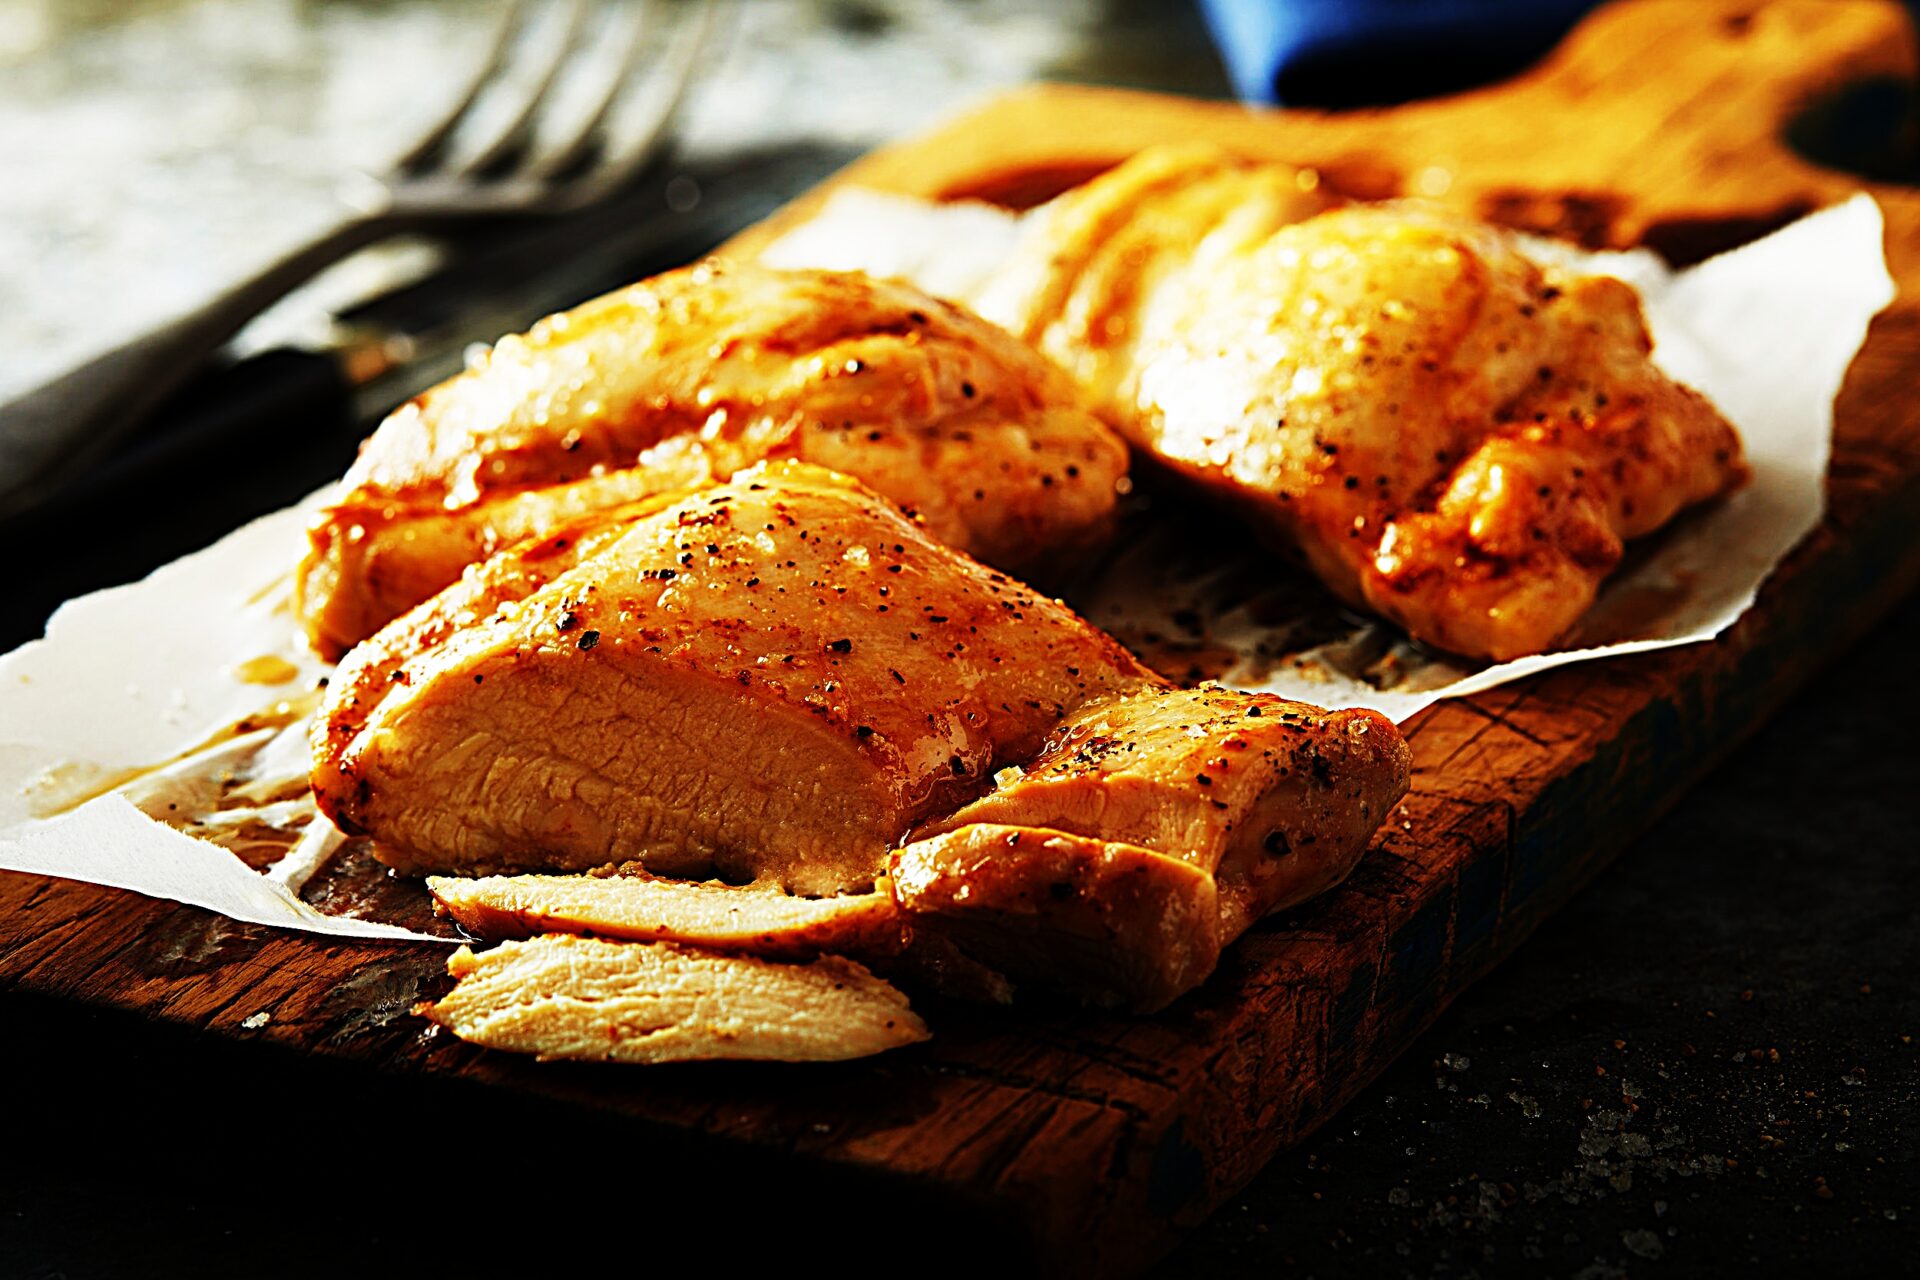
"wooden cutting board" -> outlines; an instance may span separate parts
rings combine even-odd
[[[548,1099],[591,1115],[597,1145],[649,1142],[745,1165],[770,1156],[795,1188],[852,1184],[915,1203],[942,1240],[963,1241],[974,1226],[1075,1270],[1139,1268],[1243,1183],[1277,1150],[1318,1126],[1414,1039],[1458,991],[1502,958],[1820,666],[1920,579],[1920,194],[1897,186],[1869,186],[1888,215],[1887,255],[1903,296],[1877,323],[1839,398],[1827,521],[1775,575],[1752,612],[1720,642],[1569,669],[1427,710],[1409,724],[1416,774],[1404,811],[1341,890],[1244,938],[1204,989],[1145,1021],[1057,1009],[933,1010],[937,1039],[911,1051],[848,1066],[627,1069],[538,1064],[427,1035],[405,1008],[443,986],[441,949],[342,943],[221,923],[201,912],[72,882],[0,874],[0,990],[84,1003],[337,1061],[363,1073],[447,1082],[477,1117],[492,1096]],[[1152,143],[1203,137],[1248,154],[1314,165],[1335,188],[1364,197],[1415,191],[1503,221],[1600,245],[1649,244],[1691,260],[1863,189],[1857,180],[1812,166],[1781,143],[1783,125],[1816,98],[1864,76],[1914,76],[1914,48],[1897,5],[1816,0],[1775,3],[1637,0],[1599,12],[1533,73],[1485,92],[1378,112],[1273,113],[1122,92],[1043,86],[1008,95],[931,136],[876,152],[835,180],[926,196],[1034,203]],[[817,194],[742,239],[743,248],[804,213]]]

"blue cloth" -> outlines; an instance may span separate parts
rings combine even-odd
[[[1549,51],[1597,0],[1201,0],[1203,12],[1237,91],[1247,101],[1305,106],[1348,107],[1383,104],[1460,90],[1515,74]]]

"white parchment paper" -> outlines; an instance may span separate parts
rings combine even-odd
[[[1821,517],[1833,398],[1872,317],[1892,299],[1878,207],[1862,196],[1699,267],[1672,274],[1648,254],[1581,255],[1544,245],[1641,288],[1663,368],[1709,395],[1740,430],[1756,472],[1748,490],[1660,535],[1603,593],[1575,648],[1495,666],[1473,667],[1424,651],[1387,626],[1337,608],[1310,580],[1251,547],[1221,562],[1218,539],[1197,538],[1179,521],[1141,512],[1117,552],[1068,598],[1166,668],[1330,705],[1369,705],[1401,720],[1438,698],[1479,690],[1554,666],[1712,638],[1743,613],[1772,567]],[[301,706],[327,668],[307,650],[287,597],[314,497],[300,506],[259,520],[138,582],[69,601],[41,638],[0,659],[0,869],[94,882],[207,908],[241,920],[345,937],[448,942],[375,920],[325,914],[300,899],[300,887],[341,842],[299,790],[307,766]],[[917,280],[950,297],[972,298],[1022,229],[1019,220],[980,206],[943,207],[850,191],[769,251],[782,264],[861,268]],[[299,833],[287,856],[258,872],[212,840],[236,821]],[[229,731],[261,715],[263,728]]]
[[[309,650],[289,606],[290,572],[304,546],[303,530],[316,498],[248,524],[211,547],[163,567],[141,582],[79,597],[56,612],[44,637],[0,658],[0,870],[50,875],[107,885],[212,910],[238,920],[350,938],[446,941],[375,920],[322,913],[298,897],[303,881],[340,841],[304,800],[235,806],[218,798],[223,784],[301,779],[309,768],[304,715],[275,710],[298,704],[330,668]],[[211,829],[225,817],[284,827],[299,838],[282,861],[258,873],[224,847],[178,828]],[[264,712],[270,727],[223,737],[222,730]]]

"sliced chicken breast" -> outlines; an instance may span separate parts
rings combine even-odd
[[[666,507],[568,529],[498,556],[355,652],[339,670],[316,723],[314,788],[320,805],[343,830],[373,835],[378,855],[402,871],[470,874],[587,869],[630,862],[650,874],[748,883],[810,896],[871,892],[890,872],[915,928],[979,919],[953,936],[987,964],[1103,1002],[1155,1007],[1204,977],[1220,947],[1264,911],[1338,880],[1407,785],[1408,752],[1390,722],[1366,710],[1332,713],[1266,695],[1174,688],[1064,606],[945,547],[858,481],[803,463],[771,463]],[[1129,955],[1050,972],[982,942],[1011,917],[1008,893],[1039,896],[1029,926]],[[1123,924],[1098,924],[1105,888],[1084,896],[1088,916],[1071,907],[1077,883],[1120,885],[1108,872],[1124,865],[1140,888]]]

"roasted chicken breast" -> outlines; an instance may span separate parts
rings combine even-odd
[[[297,583],[298,603],[317,649],[333,657],[457,579],[464,566],[583,514],[710,483],[764,458],[801,457],[853,474],[924,520],[935,535],[1003,568],[1030,569],[1068,557],[1106,531],[1127,465],[1126,446],[1085,405],[1069,379],[1023,344],[967,312],[906,287],[854,275],[708,263],[635,285],[503,339],[472,367],[394,412],[369,439],[335,499],[316,517]]]
[[[1157,1008],[1210,973],[1221,945],[1266,911],[1314,893],[1345,875],[1408,782],[1408,752],[1392,724],[1371,711],[1327,712],[1267,695],[1174,688],[1061,604],[950,549],[858,481],[806,464],[781,461],[657,508],[587,519],[498,555],[349,655],[330,687],[315,728],[315,796],[342,829],[373,835],[380,857],[409,874],[579,870],[623,863],[651,874],[751,883],[811,896],[868,891],[885,877],[911,920],[1015,979],[1068,989],[1102,1002]]]
[[[1418,639],[1468,656],[1505,659],[1548,649],[1581,618],[1630,539],[1653,532],[1684,508],[1731,491],[1748,475],[1736,432],[1706,400],[1658,370],[1636,293],[1619,279],[1574,274],[1535,261],[1513,235],[1446,211],[1404,204],[1350,206],[1298,220],[1312,202],[1280,200],[1294,172],[1275,169],[1258,195],[1246,168],[1196,152],[1148,153],[1057,201],[980,305],[1078,374],[1145,453],[1235,503],[1261,528],[1295,548],[1341,597],[1390,617]]]

